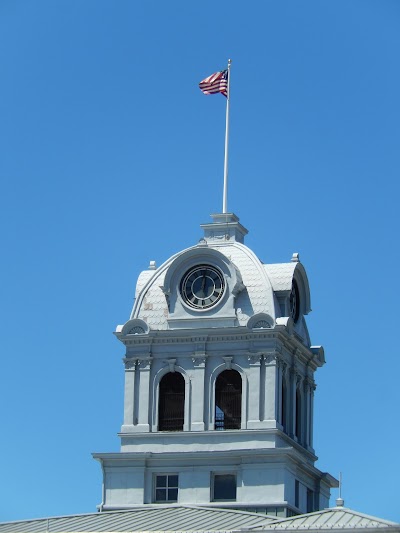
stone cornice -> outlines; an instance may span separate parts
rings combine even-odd
[[[286,439],[288,446],[259,448],[252,448],[250,445],[247,449],[240,448],[225,450],[213,450],[213,458],[218,460],[218,457],[240,457],[252,459],[258,456],[276,458],[276,457],[287,458],[302,466],[302,469],[311,471],[323,477],[323,473],[318,470],[312,463],[318,458],[313,454],[300,446],[291,439]],[[144,459],[157,458],[157,460],[169,461],[172,460],[175,462],[180,459],[184,462],[188,460],[205,460],[210,461],[210,456],[209,451],[190,451],[160,452],[143,452],[145,451],[134,452],[92,453],[94,459],[126,462],[124,461],[141,461]],[[304,454],[307,454],[309,462],[304,464]],[[248,430],[248,432],[254,434],[254,430]],[[282,433],[278,430],[270,430],[272,431]],[[126,434],[120,434],[120,436],[126,437]],[[197,435],[202,432],[196,432]],[[135,434],[136,438],[139,435]]]
[[[151,345],[180,344],[200,344],[204,345],[212,343],[239,342],[255,342],[275,339],[284,342],[285,338],[284,334],[270,330],[264,330],[261,332],[255,332],[247,330],[247,328],[225,328],[229,330],[220,333],[212,332],[210,334],[202,336],[194,335],[188,335],[187,330],[179,334],[174,331],[158,332],[154,335],[150,334],[141,336],[137,335],[133,336],[126,336],[120,340],[127,346],[141,346],[148,345],[150,350]]]
[[[128,335],[121,338],[128,350],[127,355],[134,357],[141,358],[153,355],[154,347],[172,345],[181,346],[178,357],[191,357],[195,359],[212,355],[221,356],[233,354],[242,355],[249,357],[253,354],[279,354],[284,361],[290,366],[296,361],[301,367],[305,367],[312,373],[319,367],[323,365],[322,355],[317,350],[308,348],[295,338],[283,330],[279,331],[275,329],[259,331],[250,331],[244,327],[224,328],[218,331],[208,330],[200,335],[196,332],[191,335],[188,330],[158,331],[151,331],[145,335]],[[237,343],[237,347],[224,347],[228,344]],[[187,345],[187,354],[182,348]]]
[[[285,336],[284,330],[277,331],[272,329],[258,331],[250,330],[246,327],[237,327],[233,328],[223,328],[217,333],[214,328],[204,330],[204,334],[199,335],[198,331],[192,335],[188,334],[188,330],[174,330],[158,331],[150,330],[148,334],[140,335],[118,335],[119,340],[128,346],[147,344],[186,343],[204,342],[223,342],[235,340],[262,340]]]

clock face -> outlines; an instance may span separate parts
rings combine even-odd
[[[300,310],[299,292],[297,284],[295,280],[293,280],[292,288],[291,290],[289,302],[290,306],[290,315],[292,319],[293,319],[295,323],[298,321]]]
[[[225,286],[223,274],[216,268],[209,265],[201,265],[192,268],[183,276],[180,287],[180,293],[185,303],[191,307],[197,309],[207,309],[212,307],[218,303],[222,297],[224,293]]]

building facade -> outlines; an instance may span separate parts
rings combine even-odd
[[[101,462],[104,477],[101,510],[127,509],[145,505],[191,505],[236,509],[284,517],[316,511],[328,507],[331,488],[337,486],[337,480],[315,468],[316,455],[313,446],[313,408],[315,384],[314,372],[325,363],[323,347],[311,345],[305,318],[310,310],[310,292],[306,272],[296,253],[287,264],[265,264],[243,243],[247,232],[234,214],[212,215],[212,223],[202,225],[204,235],[197,245],[177,253],[157,269],[153,261],[138,278],[134,305],[130,319],[116,330],[115,335],[125,346],[125,374],[124,419],[120,434],[121,448],[119,453],[95,453],[94,457]]]

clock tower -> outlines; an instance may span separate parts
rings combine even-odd
[[[120,433],[121,451],[116,453],[95,453],[94,457],[101,462],[104,477],[101,510],[124,509],[147,505],[190,505],[231,508],[283,516],[315,511],[328,506],[331,487],[337,486],[337,480],[315,468],[316,456],[313,447],[313,430],[314,372],[325,363],[323,347],[311,345],[305,319],[310,309],[310,294],[307,275],[296,253],[288,263],[265,264],[243,243],[247,232],[235,214],[212,214],[212,222],[201,225],[204,234],[197,245],[177,253],[157,268],[153,262],[138,278],[134,305],[130,319],[116,329],[115,335],[125,346],[125,375],[124,418]]]

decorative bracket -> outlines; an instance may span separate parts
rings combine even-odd
[[[277,361],[278,359],[278,357],[276,353],[274,352],[268,352],[270,353],[265,353],[263,357],[264,363],[266,365],[272,364],[272,363]]]
[[[175,372],[176,358],[172,358],[165,361],[168,363],[170,372],[173,373]]]
[[[297,388],[301,388],[303,381],[303,376],[298,373],[298,370],[295,375],[296,386]]]
[[[226,369],[230,370],[232,367],[232,365],[233,357],[229,356],[228,357],[224,357],[221,359],[223,359],[225,363]]]
[[[138,359],[138,367],[143,370],[151,367],[152,360],[151,358],[147,358],[145,359]]]
[[[259,365],[262,355],[259,353],[249,353],[247,357],[248,361],[249,361],[250,365]]]
[[[125,365],[125,370],[129,372],[135,372],[136,368],[137,360],[136,358],[124,358],[123,361]]]
[[[206,353],[198,352],[200,353],[195,352],[195,353],[192,357],[192,361],[195,367],[205,367],[205,365],[207,357],[205,354]]]

